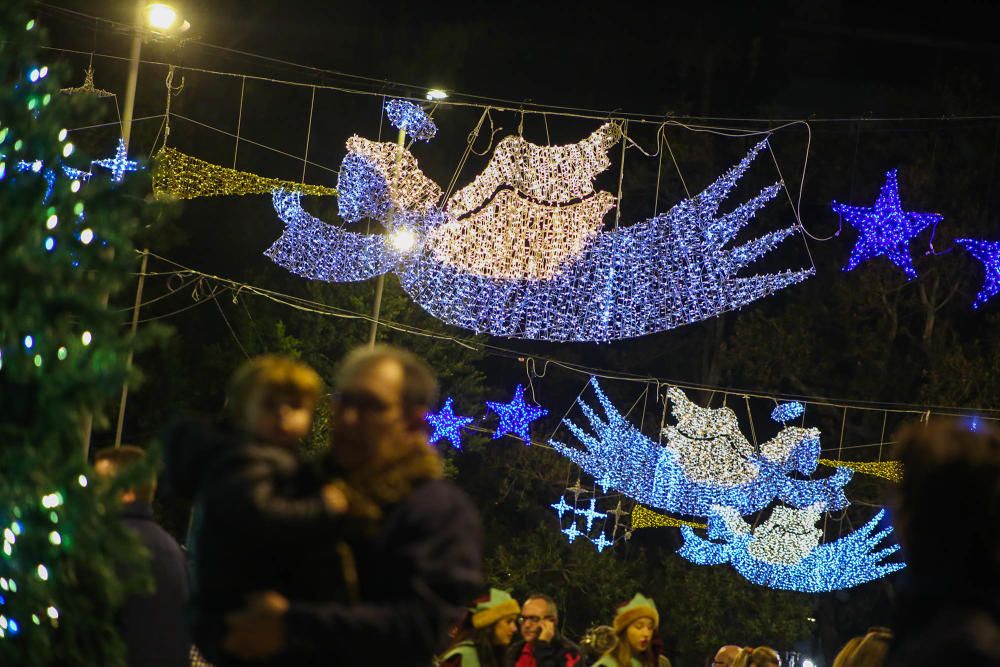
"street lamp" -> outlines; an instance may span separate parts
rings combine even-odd
[[[190,28],[190,23],[185,20],[181,20],[176,9],[169,5],[162,3],[152,3],[145,6],[145,21],[148,26],[158,31],[165,32],[175,31],[184,32]]]
[[[431,89],[427,91],[425,96],[428,101],[436,101],[443,100],[448,98],[448,93],[441,89]]]

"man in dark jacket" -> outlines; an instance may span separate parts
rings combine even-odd
[[[187,667],[189,663],[190,640],[185,626],[184,609],[188,596],[188,580],[185,558],[177,542],[153,520],[152,502],[155,492],[155,478],[151,477],[122,492],[121,521],[134,532],[149,552],[154,591],[147,595],[133,595],[127,598],[118,616],[118,627],[126,647],[127,667]],[[132,446],[103,449],[95,454],[94,468],[98,477],[113,478],[125,473],[129,474],[146,459],[144,449]]]
[[[353,492],[365,495],[381,508],[383,518],[373,534],[349,544],[356,568],[357,602],[308,603],[271,593],[256,597],[245,611],[229,616],[230,632],[224,647],[244,659],[264,659],[289,649],[316,662],[334,666],[381,665],[424,667],[447,645],[449,629],[463,616],[465,606],[483,587],[481,568],[481,525],[475,508],[456,486],[442,478],[440,458],[428,444],[428,426],[423,416],[436,402],[436,381],[426,365],[414,356],[393,348],[354,351],[344,362],[336,382],[331,419],[332,456]],[[321,579],[324,570],[316,568],[316,576]]]
[[[997,529],[1000,524],[1000,433],[995,426],[972,419],[951,421],[945,419],[910,425],[895,437],[897,444],[895,456],[903,464],[904,476],[898,487],[894,519],[908,567],[901,572],[893,643],[886,664],[892,667],[936,667],[940,665],[1000,665],[1000,540]]]
[[[586,662],[579,647],[562,636],[558,631],[558,610],[555,601],[548,595],[536,593],[529,596],[523,604],[519,621],[523,639],[512,644],[507,654],[507,666],[512,667],[586,667]]]

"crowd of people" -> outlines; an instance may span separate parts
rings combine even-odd
[[[537,592],[519,603],[509,592],[487,587],[482,572],[483,541],[478,513],[464,493],[444,476],[440,457],[430,445],[425,415],[438,402],[436,377],[422,360],[396,347],[356,350],[344,360],[331,388],[330,450],[320,461],[306,461],[297,446],[311,430],[314,410],[327,393],[317,372],[298,361],[269,355],[248,361],[231,379],[221,417],[180,419],[165,435],[163,480],[166,491],[194,505],[187,554],[152,518],[155,479],[149,474],[123,491],[121,519],[149,549],[155,592],[132,597],[122,610],[120,625],[130,667],[175,667],[204,664],[226,667],[303,665],[425,667],[670,667],[660,637],[661,615],[654,601],[639,592],[609,613],[610,625],[594,627],[576,644],[561,634],[557,604],[551,596]],[[1000,437],[993,431],[953,421],[912,426],[899,435],[898,453],[906,471],[895,507],[895,520],[910,567],[901,588],[896,633],[877,627],[847,643],[833,662],[835,667],[950,665],[1000,665],[999,595]],[[781,667],[781,656],[773,648],[724,645],[705,663],[717,667]],[[146,456],[141,448],[124,446],[97,452],[94,472],[106,478],[135,474]],[[941,546],[942,531],[951,537],[946,549]]]

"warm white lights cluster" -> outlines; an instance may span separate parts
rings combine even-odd
[[[508,136],[498,143],[486,168],[468,185],[457,191],[449,200],[445,209],[453,218],[459,218],[481,207],[499,190],[506,187],[512,188],[535,200],[550,204],[562,204],[586,197],[594,193],[593,180],[611,165],[607,152],[623,136],[617,124],[607,123],[581,142],[556,146],[542,146],[531,143],[516,135]]]
[[[539,204],[510,190],[502,190],[484,206],[461,220],[451,220],[430,232],[428,244],[435,259],[470,274],[505,279],[549,279],[558,274],[566,263],[578,257],[601,230],[604,216],[615,205],[615,197],[603,191],[583,201],[562,206]]]

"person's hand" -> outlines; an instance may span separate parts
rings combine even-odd
[[[329,512],[333,514],[342,514],[346,512],[348,508],[348,500],[346,495],[337,483],[328,483],[322,489],[322,496],[324,504]]]
[[[223,644],[224,650],[243,660],[264,660],[274,656],[286,647],[287,640],[284,616],[289,606],[288,600],[276,592],[270,591],[249,596],[246,608],[226,615],[226,621],[228,628]]]
[[[538,639],[540,641],[549,642],[553,639],[555,632],[555,624],[553,620],[549,618],[543,618],[540,623],[541,627]]]

